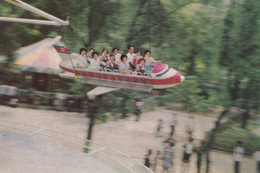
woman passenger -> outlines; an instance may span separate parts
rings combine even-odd
[[[115,48],[112,49],[112,53],[113,53],[115,57],[115,61],[118,66],[121,62],[120,60],[121,54],[118,53],[119,49],[115,47]]]
[[[80,51],[80,55],[77,60],[77,68],[87,68],[89,64],[87,63],[86,50],[85,48],[81,48]]]
[[[109,61],[109,58],[108,51],[105,49],[102,50],[101,59],[101,67],[104,68],[105,68]]]
[[[89,49],[86,56],[87,58],[88,63],[90,63],[92,58],[92,54],[94,51],[94,49],[93,48],[89,48]]]
[[[92,55],[93,58],[91,60],[91,69],[97,70],[101,69],[100,66],[100,58],[98,57],[98,53],[97,52],[93,52]]]
[[[119,68],[119,69],[122,74],[131,74],[132,72],[131,68],[130,70],[130,65],[128,61],[127,60],[127,55],[123,54],[122,53],[120,60],[121,58],[121,62]]]
[[[155,60],[151,57],[150,56],[151,52],[148,50],[146,51],[145,52],[145,57],[144,55],[146,70],[149,75],[152,68],[155,64],[160,63],[159,59],[158,61]]]

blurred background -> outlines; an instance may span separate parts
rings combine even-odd
[[[151,50],[152,56],[169,65],[184,75],[187,79],[177,87],[161,90],[156,90],[148,93],[142,92],[130,92],[126,90],[120,90],[104,95],[96,104],[103,107],[97,114],[97,121],[104,123],[110,118],[126,118],[135,112],[133,106],[136,98],[141,98],[145,105],[145,110],[149,111],[157,107],[170,110],[185,112],[191,115],[196,114],[217,118],[214,125],[204,138],[207,150],[214,149],[226,152],[231,154],[236,145],[236,141],[243,141],[246,155],[252,158],[252,154],[260,148],[260,119],[259,115],[260,93],[260,4],[259,0],[123,0],[54,0],[50,1],[42,0],[35,1],[31,0],[23,1],[64,20],[69,16],[70,25],[66,27],[57,27],[0,22],[0,85],[15,86],[14,93],[2,95],[1,100],[2,105],[8,105],[9,101],[7,98],[16,98],[18,107],[31,107],[39,109],[58,109],[65,111],[86,112],[86,93],[95,87],[74,81],[60,78],[57,72],[49,70],[44,71],[34,68],[17,68],[14,62],[23,56],[26,46],[34,44],[46,38],[61,35],[67,47],[77,53],[81,47],[93,48],[100,53],[104,47],[111,53],[112,47],[118,47],[120,53],[127,52],[127,45],[133,45],[138,50]],[[0,16],[40,19],[38,16],[0,0]],[[56,99],[65,99],[63,107],[57,106]]]

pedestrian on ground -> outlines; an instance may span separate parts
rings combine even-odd
[[[158,120],[157,131],[157,136],[159,136],[159,134],[163,126],[163,120],[161,119]]]
[[[205,148],[204,145],[205,145],[204,141],[201,141],[200,144],[200,146],[196,148],[197,158],[197,173],[200,173],[201,166],[203,153],[205,152]]]
[[[154,159],[153,167],[153,171],[156,172],[156,168],[160,157],[160,152],[161,151],[157,150],[156,155]]]
[[[151,156],[152,155],[152,151],[153,150],[149,149],[147,154],[145,156],[144,162],[145,160],[144,165],[149,168],[151,167],[150,155]]]
[[[139,99],[137,98],[135,101],[135,107],[136,121],[139,121],[140,117],[144,104],[144,102],[143,102]]]
[[[176,141],[174,139],[172,135],[170,135],[164,142],[164,143],[173,142],[171,143],[176,143]]]
[[[0,86],[1,90],[1,103],[4,104],[5,104],[7,91],[8,86],[6,85],[2,85]]]
[[[67,94],[61,93],[56,93],[57,105],[57,109],[58,111],[62,111],[63,110],[65,101],[67,96],[65,95]]]
[[[186,125],[186,130],[189,136],[189,138],[192,138],[192,134],[194,130],[194,117],[190,116],[187,124]]]
[[[189,138],[188,143],[187,142],[184,146],[184,148],[183,163],[188,164],[190,160],[191,154],[192,156],[193,148],[193,144],[192,143],[193,139],[191,138]]]
[[[28,102],[30,106],[33,106],[34,102],[35,96],[36,95],[33,90],[30,90],[28,93]]]
[[[170,128],[171,128],[170,136],[173,136],[175,130],[176,122],[176,117],[175,112],[172,117]]]
[[[17,90],[18,89],[14,86],[8,86],[8,91],[7,95],[9,96],[9,100],[7,101],[9,101],[14,98],[16,98]]]
[[[242,162],[243,158],[243,157],[245,150],[243,147],[243,142],[241,141],[237,141],[236,147],[234,147],[234,169],[235,173],[240,173],[240,163]]]
[[[254,158],[256,161],[256,173],[260,173],[260,147],[257,149],[259,150],[254,153]]]
[[[166,173],[173,167],[173,163],[174,149],[173,150],[174,143],[170,142],[168,142],[168,146],[165,147],[163,155],[163,163],[162,161],[163,172]]]
[[[9,103],[10,106],[14,108],[17,107],[18,99],[16,98],[12,98]]]

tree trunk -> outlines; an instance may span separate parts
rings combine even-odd
[[[187,70],[186,70],[188,75],[191,76],[195,75],[195,58],[197,51],[195,49],[197,48],[193,48],[188,58],[187,59],[187,60],[189,63],[188,67],[187,65]]]
[[[220,125],[221,120],[222,120],[229,111],[230,110],[224,109],[226,110],[222,111],[217,121],[216,121],[214,129],[212,130],[209,137],[208,144],[206,148],[206,173],[209,173],[210,171],[210,149],[214,143],[215,137]]]
[[[87,136],[86,146],[89,146],[90,142],[89,142],[92,138],[93,128],[95,124],[96,113],[98,112],[98,108],[100,99],[99,98],[101,97],[97,97],[97,98],[93,100],[89,100],[88,103],[88,107],[89,105],[88,109],[87,114],[90,119],[88,127]],[[88,148],[85,148],[84,151],[86,153],[88,152]],[[95,103],[96,100],[96,105]]]
[[[235,101],[236,100],[239,98],[239,92],[240,80],[236,79],[240,77],[235,77],[234,81],[233,82],[233,86],[230,86],[230,91],[229,91],[231,96],[231,100]]]
[[[146,2],[146,0],[141,0],[140,4],[135,16],[134,17],[132,21],[130,26],[129,35],[126,41],[127,41],[128,45],[131,45],[132,43],[132,39],[133,41],[134,36],[136,33],[135,34],[134,29],[136,26],[136,21],[138,17],[142,15],[143,9]]]
[[[249,111],[250,110],[246,110],[242,115],[242,125],[241,126],[244,130],[246,128],[247,122],[250,116]]]

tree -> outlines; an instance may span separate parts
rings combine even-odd
[[[233,105],[237,107],[245,110],[243,114],[242,123],[242,128],[246,128],[246,123],[249,117],[251,110],[259,110],[258,106],[259,104],[256,97],[260,96],[259,95],[258,72],[259,72],[258,68],[260,63],[259,52],[260,41],[258,36],[260,31],[259,30],[259,7],[258,3],[254,0],[249,0],[240,5],[239,3],[236,7],[234,0],[225,20],[223,33],[222,44],[222,48],[220,56],[220,64],[228,69],[228,76],[229,82],[228,86],[231,98],[234,103]]]
[[[215,127],[212,131],[208,140],[207,151],[207,164],[206,173],[208,173],[210,167],[209,150],[213,144],[220,125],[220,121],[227,115],[231,106],[235,106],[244,109],[242,116],[242,122],[241,124],[242,128],[246,128],[246,123],[249,117],[250,113],[253,109],[257,112],[259,111],[259,90],[259,80],[258,82],[260,60],[259,47],[259,37],[260,33],[259,28],[259,14],[260,4],[255,0],[244,1],[242,4],[237,4],[233,1],[224,21],[224,27],[222,41],[222,47],[220,55],[220,64],[228,69],[227,77],[228,81],[227,80],[226,91],[222,94],[226,93],[225,103],[223,106],[224,110],[221,113],[216,123]]]
[[[138,10],[137,10],[135,15],[132,20],[130,27],[128,37],[127,35],[126,42],[129,44],[137,46],[135,47],[140,47],[143,45],[148,45],[151,49],[151,43],[152,45],[161,47],[163,45],[164,41],[164,37],[166,37],[166,35],[162,33],[168,33],[169,31],[169,21],[166,14],[166,11],[161,0],[150,0],[146,1],[144,0],[140,0],[138,4]]]

